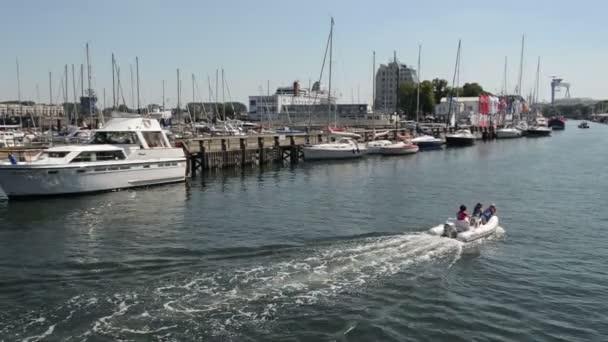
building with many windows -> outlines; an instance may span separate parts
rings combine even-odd
[[[387,64],[381,64],[378,69],[375,76],[375,90],[374,109],[379,112],[390,113],[398,112],[398,103],[397,98],[398,88],[400,84],[408,82],[416,83],[418,81],[416,70],[404,64],[399,63],[395,55],[393,61]]]

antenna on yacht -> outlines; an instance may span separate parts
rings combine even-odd
[[[129,64],[130,70],[130,76],[131,94],[131,108],[134,109],[135,107],[135,85],[133,69],[132,64]]]
[[[162,101],[163,111],[166,110],[165,107],[165,80],[162,80]]]

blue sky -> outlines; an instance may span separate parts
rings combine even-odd
[[[260,94],[269,80],[272,88],[299,80],[305,85],[318,78],[331,15],[335,18],[333,87],[342,95],[341,102],[351,102],[352,98],[367,102],[371,98],[372,50],[376,51],[377,63],[389,61],[396,49],[400,61],[410,65],[416,65],[418,43],[423,44],[422,79],[439,77],[451,80],[458,38],[463,40],[461,82],[477,81],[490,91],[500,91],[502,83],[504,56],[509,58],[508,86],[512,91],[517,83],[521,35],[526,35],[523,90],[528,93],[533,87],[537,57],[541,56],[541,98],[549,99],[549,75],[559,75],[572,84],[571,96],[608,98],[602,81],[608,78],[608,44],[608,27],[605,23],[608,1],[526,0],[493,1],[459,0],[416,1],[402,0],[373,1],[343,0],[274,1],[116,0],[95,1],[77,0],[27,0],[17,1],[1,0],[0,100],[16,99],[17,95],[15,59],[20,62],[22,98],[36,100],[36,84],[39,85],[41,101],[48,102],[48,72],[53,71],[55,102],[60,94],[59,83],[64,64],[84,63],[84,43],[90,42],[94,87],[100,96],[105,87],[109,104],[111,93],[111,52],[115,54],[120,65],[126,103],[131,101],[129,65],[139,56],[142,103],[161,102],[161,81],[166,80],[166,95],[171,106],[176,103],[176,68],[180,68],[183,82],[183,101],[192,101],[191,74],[196,74],[200,91],[196,96],[208,97],[207,75],[214,79],[216,69],[224,68],[232,100],[247,102],[247,96]]]

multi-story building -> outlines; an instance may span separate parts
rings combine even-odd
[[[36,104],[32,103],[25,104],[11,103],[0,103],[0,117],[16,117],[30,115],[37,117],[55,117],[64,115],[64,109],[63,105]]]
[[[374,109],[381,112],[388,113],[398,112],[398,100],[397,102],[398,87],[402,84],[408,82],[416,83],[418,80],[416,70],[404,64],[399,63],[395,54],[393,61],[387,64],[381,64],[378,69],[375,76],[375,92]]]

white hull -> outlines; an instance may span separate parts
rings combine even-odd
[[[398,143],[386,146],[381,148],[380,153],[385,156],[404,155],[417,153],[419,151],[419,147],[416,145],[410,145],[403,143]]]
[[[499,220],[497,216],[493,216],[485,225],[481,225],[477,227],[473,227],[469,228],[469,230],[458,233],[456,239],[462,242],[469,242],[473,241],[495,234],[499,226]],[[454,226],[466,224],[468,227],[468,223],[461,221],[452,220],[448,220],[445,224],[439,225],[434,227],[429,230],[429,234],[440,236],[444,235],[445,226],[448,225],[454,227]]]
[[[382,147],[387,146],[393,144],[393,142],[389,140],[375,140],[377,141],[372,141],[367,143],[367,154],[380,154],[381,152]]]
[[[365,149],[361,150],[353,149],[345,150],[347,149],[310,149],[304,148],[303,152],[305,160],[327,160],[350,159],[359,158],[363,157],[366,153]]]
[[[522,134],[520,130],[513,128],[504,128],[502,129],[497,129],[496,134],[497,138],[502,139],[514,138],[518,138],[522,136]]]
[[[162,161],[126,161],[122,163],[113,162],[105,165],[99,164],[73,164],[69,166],[56,166],[13,168],[0,168],[0,187],[9,198],[14,197],[37,196],[71,194],[105,191],[150,185],[180,182],[185,180],[186,168],[187,163],[185,158]]]

